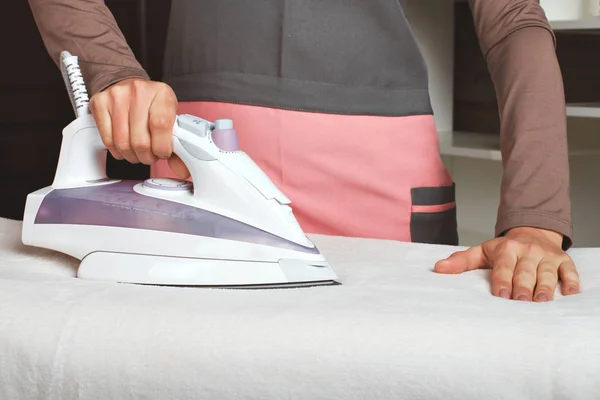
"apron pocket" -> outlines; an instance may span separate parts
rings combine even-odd
[[[457,219],[457,215],[455,199],[455,183],[451,185],[435,187],[420,187],[411,189],[411,218],[410,225],[411,241],[417,243],[422,243],[446,245],[458,245]]]

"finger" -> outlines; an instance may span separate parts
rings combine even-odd
[[[513,283],[513,278],[517,263],[517,253],[513,252],[502,252],[497,256],[492,259],[492,294],[499,297],[510,299],[512,295]]]
[[[571,295],[576,294],[580,292],[580,284],[579,275],[573,262],[571,259],[570,259],[560,264],[558,271],[562,284],[562,291],[563,295]]]
[[[541,302],[553,300],[556,287],[558,283],[558,267],[556,262],[546,261],[542,261],[539,265],[537,272],[537,282],[534,295],[534,301]]]
[[[170,90],[164,89],[154,97],[150,106],[149,115],[149,128],[152,140],[152,152],[158,157],[162,159],[166,159],[170,157],[172,152],[172,139],[173,129],[175,122],[177,110],[177,103]]]
[[[99,132],[102,142],[114,158],[120,160],[124,158],[116,150],[114,145],[112,133],[112,124],[110,115],[107,108],[107,97],[104,93],[100,93],[92,97],[89,106]]]
[[[137,81],[132,84],[133,96],[130,107],[129,121],[130,141],[131,146],[138,160],[144,164],[151,165],[158,159],[152,152],[150,131],[148,126],[149,114],[149,109],[151,101],[145,88],[147,84],[141,81]]]
[[[524,301],[531,301],[532,299],[537,277],[537,271],[540,260],[527,255],[518,259],[513,278],[513,299]]]
[[[130,140],[129,119],[129,89],[121,86],[114,86],[110,92],[111,101],[110,102],[109,111],[112,121],[112,136],[115,148],[127,161],[134,164],[139,163],[139,160],[136,155],[131,146]]]
[[[446,274],[456,274],[481,268],[487,267],[483,247],[479,245],[470,248],[466,250],[455,252],[451,256],[444,260],[441,260],[436,263],[434,268],[435,272]]]
[[[168,160],[168,164],[171,169],[175,174],[177,176],[181,179],[187,179],[191,176],[187,168],[183,162],[177,155],[173,154]]]

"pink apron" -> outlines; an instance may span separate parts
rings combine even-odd
[[[458,244],[454,185],[440,158],[438,139],[432,115],[389,117],[340,115],[293,111],[246,105],[210,102],[181,102],[178,112],[195,115],[208,120],[227,118],[234,120],[240,146],[291,200],[294,213],[300,225],[307,233],[443,244]],[[160,161],[152,167],[152,177],[174,177],[166,161]]]

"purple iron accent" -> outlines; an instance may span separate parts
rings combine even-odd
[[[35,220],[35,224],[66,224],[108,226],[172,232],[266,245],[313,254],[319,254],[319,249],[300,245],[244,223],[224,216],[191,206],[139,194],[132,189],[139,181],[121,181],[111,184],[88,187],[52,190],[43,200]]]
[[[155,189],[171,191],[191,191],[193,186],[191,182],[181,180],[164,178],[151,178],[153,179],[148,179],[143,182],[143,185],[150,188]]]
[[[238,140],[237,133],[234,128],[232,120],[223,119],[215,121],[215,129],[211,132],[211,137],[216,146],[225,151],[236,151],[240,150]]]

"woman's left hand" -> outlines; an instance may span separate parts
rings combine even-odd
[[[492,268],[492,294],[499,297],[524,301],[552,301],[560,277],[562,283],[561,287],[563,295],[571,295],[579,292],[579,277],[575,266],[572,260],[562,249],[562,235],[555,232],[529,227],[512,228],[504,237],[495,238],[482,244],[463,251],[456,252],[446,259],[438,261],[435,266],[435,272],[446,274],[456,274],[482,268]]]

